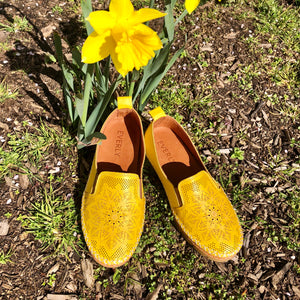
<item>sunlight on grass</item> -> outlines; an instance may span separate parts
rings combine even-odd
[[[26,18],[27,17],[20,18],[22,17],[16,16],[15,16],[12,23],[8,24],[0,23],[0,29],[2,29],[8,32],[15,32],[13,33],[20,31],[31,31],[32,29],[32,27]]]
[[[10,259],[10,257],[11,257],[13,253],[12,253],[10,249],[7,253],[3,253],[5,252],[2,250],[0,252],[0,264],[6,264],[12,262]]]
[[[268,240],[276,244],[281,245],[285,244],[288,249],[297,252],[300,250],[299,234],[300,222],[300,206],[299,202],[300,196],[300,192],[295,189],[289,191],[284,191],[279,193],[279,197],[270,197],[271,201],[285,202],[288,206],[287,212],[289,220],[289,222],[283,222],[280,226],[272,224],[258,217],[257,220],[265,229],[269,237]]]
[[[19,94],[17,89],[11,90],[7,84],[6,84],[4,80],[0,83],[0,103],[3,102],[8,99],[15,99],[17,98]]]
[[[224,77],[225,89],[217,89],[215,79],[228,69],[223,64],[229,52],[220,50],[220,63],[214,65],[214,60],[202,50],[200,42],[193,48],[200,53],[192,57],[190,48],[183,51],[180,60],[188,60],[191,65],[195,62],[200,66],[195,72],[196,76],[203,74],[194,86],[179,81],[176,75],[167,75],[153,95],[146,111],[158,106],[181,123],[188,132],[208,167],[228,195],[240,218],[245,237],[252,225],[258,225],[259,231],[251,230],[257,237],[262,232],[264,243],[274,245],[288,256],[291,251],[299,253],[300,194],[295,185],[295,172],[299,172],[299,159],[297,155],[300,145],[297,137],[293,137],[282,146],[273,147],[271,136],[264,147],[271,150],[268,158],[260,154],[264,149],[257,150],[250,163],[260,166],[253,170],[249,162],[249,153],[254,134],[258,142],[263,131],[254,131],[249,117],[251,108],[260,101],[266,104],[264,111],[272,122],[277,122],[276,118],[285,120],[277,124],[294,126],[291,131],[299,130],[300,109],[296,101],[299,96],[299,63],[296,56],[300,49],[300,32],[299,9],[293,5],[285,6],[274,0],[235,1],[229,0],[209,6],[198,14],[197,20],[191,16],[189,21],[199,27],[210,17],[221,30],[224,21],[236,17],[234,31],[246,22],[253,22],[252,34],[243,36],[239,41],[233,42],[234,46],[241,44],[247,55],[232,54],[240,63]],[[257,287],[265,283],[239,287],[240,281],[248,283],[246,267],[251,262],[262,264],[262,270],[268,272],[257,254],[246,256],[242,249],[238,261],[227,263],[228,272],[221,272],[216,264],[206,260],[188,244],[174,226],[174,218],[162,187],[146,159],[143,178],[147,206],[145,227],[137,249],[130,261],[122,267],[111,272],[100,266],[94,270],[97,285],[103,294],[110,290],[124,291],[123,299],[133,291],[133,286],[140,284],[143,294],[154,292],[158,285],[163,284],[157,299],[174,299],[181,298],[196,299],[197,295],[204,299],[254,299]],[[11,131],[4,136],[5,144],[0,145],[0,181],[13,176],[16,172],[27,174],[31,182],[37,181],[42,187],[37,189],[36,197],[26,212],[18,218],[25,231],[30,232],[40,244],[42,255],[69,257],[73,250],[85,249],[79,252],[89,251],[84,247],[79,221],[80,213],[72,196],[57,193],[57,188],[64,190],[66,177],[77,173],[78,157],[70,157],[77,143],[65,129],[54,128],[42,122],[36,128],[24,120],[22,129]],[[55,152],[70,170],[42,177],[39,173],[46,174],[47,157]],[[30,25],[25,18],[15,17],[13,23],[0,24],[0,29],[10,32],[30,30]],[[18,92],[2,81],[0,85],[0,102],[18,97]],[[223,140],[221,134],[228,108],[237,108],[230,126],[227,140]],[[281,226],[273,222],[264,210],[267,206],[273,213],[273,204],[283,203],[286,208],[284,217],[280,218],[280,211],[274,218]],[[48,289],[53,288],[60,277],[55,274],[47,274],[43,283]],[[208,43],[215,43],[213,34],[202,37],[201,31],[195,31],[193,38]],[[13,252],[0,250],[0,265],[10,263]],[[291,182],[290,187],[268,194],[265,189],[274,186],[279,189],[282,183]],[[281,129],[272,123],[266,130],[280,135]],[[294,261],[293,265],[294,273],[300,274],[300,264]],[[237,139],[236,145],[230,145],[230,134]],[[62,13],[62,9],[56,5],[51,12]],[[146,5],[144,0],[135,1],[137,7]],[[182,22],[181,29],[186,31],[189,24]],[[184,1],[175,3],[181,11]],[[218,150],[228,148],[226,156]],[[218,48],[213,44],[214,55],[218,54]],[[2,43],[0,47],[8,50],[8,44]],[[146,274],[139,282],[141,270]],[[244,120],[239,117],[241,112],[246,116]],[[72,193],[79,193],[74,185]],[[227,19],[222,19],[221,14],[227,14]],[[267,42],[269,48],[260,47]],[[208,155],[201,154],[209,148]],[[249,208],[250,212],[244,210],[250,202]],[[282,171],[283,162],[288,166]],[[290,152],[283,155],[284,148]],[[38,171],[33,174],[31,167]],[[181,71],[177,68],[172,74]],[[264,158],[263,169],[260,164]],[[68,0],[71,4],[77,1]],[[73,8],[79,10],[78,5]]]
[[[41,168],[41,162],[47,153],[49,148],[56,147],[61,155],[65,154],[65,150],[76,143],[64,129],[60,132],[42,123],[41,123],[39,128],[31,128],[30,132],[27,127],[24,132],[17,131],[7,134],[8,142],[8,149],[0,148],[0,180],[9,174],[13,168],[19,168],[26,173],[31,173],[25,165],[27,162],[38,169]],[[28,126],[25,121],[24,125]]]
[[[26,215],[22,215],[18,217],[22,225],[28,232],[33,234],[35,239],[41,242],[43,251],[49,248],[52,248],[50,256],[53,255],[63,255],[68,258],[68,254],[71,249],[76,250],[76,245],[79,245],[78,235],[80,232],[80,227],[77,221],[78,217],[75,207],[74,201],[72,198],[64,199],[61,196],[57,197],[53,190],[52,184],[50,179],[50,187],[48,192],[45,188],[43,198],[33,203],[31,208]]]
[[[297,54],[300,50],[300,31],[297,29],[300,28],[300,17],[299,19],[300,8],[295,6],[284,6],[275,0],[266,0],[262,1],[254,1],[249,4],[254,11],[249,11],[242,16],[246,19],[250,16],[254,19],[256,28],[255,35],[244,40],[249,46],[250,53],[260,53],[260,60],[256,61],[254,65],[249,65],[249,74],[257,74],[257,70],[261,73],[265,72],[276,84],[286,86],[289,88],[294,88],[298,86],[300,82],[299,71],[299,63],[296,58]],[[263,53],[262,49],[258,46],[266,37],[271,45],[267,53]],[[242,17],[240,15],[236,17]]]
[[[279,43],[284,42],[287,47],[286,52],[294,51],[299,52],[300,48],[299,39],[300,41],[300,34],[299,30],[300,26],[300,21],[299,17],[300,9],[296,7],[285,7],[275,0],[266,0],[262,1],[256,1],[256,8],[259,13],[259,18],[260,22],[257,23],[258,29],[262,32],[271,34],[270,38],[270,42]]]

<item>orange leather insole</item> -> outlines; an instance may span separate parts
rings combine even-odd
[[[184,179],[192,176],[199,172],[201,167],[198,162],[177,134],[167,127],[158,127],[154,129],[154,136],[157,153],[159,162],[163,170],[168,178],[172,183],[176,187],[180,181]]]
[[[99,148],[98,159],[98,172],[105,171],[125,172],[138,173],[138,152],[140,149],[140,134],[138,129],[138,125],[133,118],[130,118],[130,114],[126,116],[118,115],[108,123],[103,132],[107,139],[103,141]]]

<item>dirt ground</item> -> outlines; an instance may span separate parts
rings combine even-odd
[[[209,115],[200,110],[194,110],[178,105],[176,109],[184,124],[191,121],[207,128],[200,153],[207,157],[207,167],[218,180],[229,175],[229,165],[235,165],[236,169],[226,190],[229,196],[236,192],[236,186],[245,187],[250,197],[244,196],[236,207],[244,228],[244,245],[237,259],[224,264],[210,262],[196,253],[173,227],[177,245],[170,249],[170,254],[183,249],[187,255],[197,254],[196,265],[205,265],[191,272],[193,284],[183,294],[173,289],[169,299],[213,299],[219,297],[216,291],[211,297],[214,286],[218,286],[218,278],[212,279],[211,284],[199,289],[206,273],[213,273],[228,278],[221,286],[230,295],[238,295],[247,299],[300,299],[300,280],[295,268],[300,262],[299,250],[290,249],[285,242],[274,242],[267,231],[267,225],[272,225],[272,230],[285,233],[288,229],[287,225],[293,220],[290,208],[280,194],[300,185],[299,160],[300,148],[290,140],[300,141],[300,120],[283,114],[280,109],[280,101],[277,107],[265,96],[277,94],[279,100],[287,96],[291,107],[299,108],[299,100],[294,97],[285,86],[275,85],[263,71],[258,77],[250,79],[251,90],[240,87],[238,80],[229,80],[230,75],[242,73],[244,68],[257,60],[254,50],[251,54],[243,39],[255,35],[255,20],[236,18],[238,13],[231,7],[224,7],[220,19],[202,18],[203,12],[209,13],[215,2],[198,9],[193,17],[180,25],[180,32],[174,48],[182,46],[186,33],[186,56],[182,56],[171,70],[175,82],[187,85],[189,97],[194,100],[212,94],[215,114]],[[0,247],[5,253],[10,249],[14,250],[10,263],[0,265],[0,299],[53,299],[50,294],[65,295],[63,299],[128,299],[156,299],[147,285],[151,271],[138,261],[134,279],[139,285],[132,284],[124,293],[124,280],[112,285],[113,270],[100,270],[100,279],[109,282],[108,286],[96,282],[93,286],[87,288],[82,267],[84,259],[89,259],[95,270],[99,267],[92,259],[85,247],[70,251],[68,260],[62,257],[50,258],[51,249],[41,250],[40,243],[24,230],[17,218],[20,214],[24,214],[35,200],[40,197],[40,189],[47,186],[47,175],[60,161],[61,169],[65,169],[63,185],[56,183],[55,187],[63,198],[70,194],[77,200],[78,207],[91,160],[92,149],[78,151],[74,145],[62,155],[54,145],[48,151],[48,156],[43,159],[43,165],[37,170],[31,170],[46,180],[34,180],[29,183],[15,176],[20,191],[16,195],[12,177],[0,182],[0,220],[4,219],[5,214],[10,213],[8,234],[0,236]],[[50,60],[54,50],[52,39],[52,31],[58,31],[72,45],[81,44],[85,36],[76,11],[76,2],[29,0],[12,0],[8,2],[0,2],[0,22],[7,24],[17,15],[28,19],[33,30],[27,31],[8,32],[0,28],[0,43],[7,42],[11,47],[0,52],[0,82],[4,79],[9,86],[19,90],[18,99],[8,99],[0,104],[0,135],[4,140],[0,145],[4,150],[9,148],[7,142],[10,133],[20,132],[24,121],[38,128],[41,121],[61,132],[62,119],[67,119],[61,90],[62,78],[58,65]],[[147,162],[145,168],[145,184],[156,185],[163,196],[163,191],[159,181]],[[229,155],[234,147],[244,150],[244,160],[234,159]],[[54,287],[42,283],[55,268],[56,279]],[[266,36],[265,42],[261,38],[257,46],[261,52],[268,50],[269,44]],[[293,165],[297,170],[292,177],[279,172]],[[165,299],[161,285],[165,282],[156,277],[160,293],[157,299]],[[146,189],[147,206],[152,206],[153,195]],[[75,176],[68,167],[71,163],[76,164],[79,160]],[[151,219],[146,219],[145,232],[153,225]],[[207,66],[196,60],[200,52]],[[147,252],[151,253],[151,247],[147,246],[140,255]],[[130,264],[122,268],[125,273],[130,268]],[[64,50],[67,55],[69,49],[66,43]],[[168,271],[168,266],[156,266]],[[275,164],[270,167],[271,157]],[[199,21],[196,27],[193,20]],[[254,93],[258,98],[254,102]],[[18,175],[20,170],[13,170]]]

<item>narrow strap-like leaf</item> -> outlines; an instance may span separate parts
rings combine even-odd
[[[65,64],[62,64],[61,67],[63,74],[64,78],[71,89],[73,92],[74,90],[74,79],[73,75],[68,69]]]
[[[61,67],[63,63],[63,57],[62,46],[61,39],[58,33],[56,31],[53,36],[53,40],[56,52],[56,56],[59,64]]]
[[[65,81],[63,85],[63,90],[64,96],[67,106],[70,118],[72,123],[75,121],[74,116],[74,106],[73,104],[71,95],[66,83]]]
[[[103,100],[96,105],[96,106],[89,117],[86,123],[85,130],[85,135],[87,136],[93,133],[101,118],[107,106],[111,101],[112,96],[122,79],[122,75],[119,75],[118,79],[114,82],[113,82],[105,95]]]
[[[167,8],[167,15],[165,17],[165,26],[167,33],[167,34],[169,41],[172,41],[174,37],[174,32],[175,28],[174,23],[173,12],[170,5],[168,5]]]
[[[175,62],[177,59],[181,54],[184,49],[184,47],[182,47],[175,53],[168,63],[163,72],[158,74],[153,80],[149,81],[143,92],[141,96],[139,108],[140,113],[143,110],[147,103],[147,99],[156,88],[159,84],[162,79]]]
[[[84,64],[84,63],[81,62],[81,52],[77,49],[79,48],[75,47],[72,50],[72,61],[75,66],[79,69],[81,70]]]
[[[138,96],[144,89],[144,87],[148,79],[151,80],[150,77],[161,69],[163,68],[166,63],[169,54],[169,50],[171,45],[171,43],[166,44],[163,49],[159,51],[153,59],[149,61],[148,65],[144,68],[142,80],[139,82],[135,92],[134,93],[133,98],[133,102],[135,102]]]
[[[180,16],[178,18],[175,23],[175,26],[178,25],[179,22],[188,14],[187,10],[184,10]]]
[[[89,64],[88,67],[87,73],[85,78],[85,82],[83,98],[82,102],[77,100],[76,105],[77,108],[77,102],[81,105],[80,109],[77,109],[80,118],[82,123],[83,127],[85,127],[87,117],[89,102],[92,89],[93,85],[92,84],[94,73],[93,74],[94,66],[93,64]]]
[[[166,6],[167,8],[166,13],[167,11],[167,15],[164,17],[165,21],[164,25],[166,29],[169,42],[173,41],[174,37],[175,25],[173,14],[174,7],[176,2],[176,0],[171,0],[171,2]]]
[[[171,43],[169,43],[164,46],[164,47],[159,53],[159,54],[154,57],[148,64],[144,69],[144,73],[147,78],[148,78],[158,71],[163,65],[167,58],[169,54]]]
[[[85,136],[84,131],[84,127],[82,125],[80,118],[79,119],[77,131],[77,136],[79,140],[83,140]]]
[[[84,19],[85,25],[87,32],[88,35],[90,35],[94,30],[90,24],[86,19],[92,11],[92,5],[91,0],[81,0],[81,6]]]
[[[101,144],[102,140],[106,139],[106,136],[103,134],[99,132],[95,132],[92,134],[80,141],[78,141],[77,148],[80,149],[84,147],[95,145],[97,144],[97,145]]]

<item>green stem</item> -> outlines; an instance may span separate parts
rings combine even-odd
[[[188,14],[187,10],[184,10],[177,20],[175,22],[175,26],[178,25],[179,22]]]
[[[109,85],[110,73],[111,57],[110,55],[109,55],[106,60],[105,71],[104,69],[105,81],[105,86],[107,92]]]
[[[130,78],[129,73],[127,73],[125,77],[126,91],[126,96],[129,96],[129,92],[130,88],[129,86]]]
[[[131,81],[130,84],[128,95],[128,96],[132,96],[133,94],[135,83],[135,81]]]
[[[155,0],[150,0],[149,7],[149,8],[153,8],[154,6],[154,4]]]

